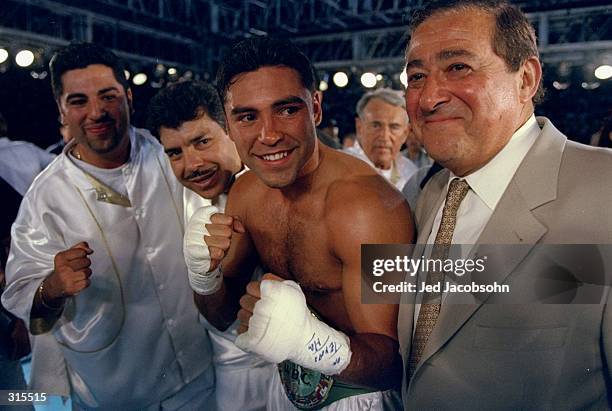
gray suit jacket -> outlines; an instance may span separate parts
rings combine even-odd
[[[542,410],[611,409],[612,390],[610,367],[612,363],[612,308],[605,304],[495,304],[498,295],[491,295],[484,303],[452,304],[450,295],[446,300],[421,360],[409,382],[406,377],[413,328],[414,306],[406,295],[399,311],[398,328],[401,354],[404,362],[403,401],[406,410],[449,409],[535,409]],[[612,244],[612,151],[593,148],[568,141],[547,119],[537,118],[542,131],[515,174],[476,244],[525,244],[513,259],[489,275],[488,281],[510,284],[514,290],[529,292],[534,287],[532,246],[537,244]],[[419,199],[416,211],[418,243],[426,243],[436,212],[444,200],[448,170],[443,170],[431,179]],[[609,294],[604,293],[602,301],[606,302]],[[608,273],[612,261],[607,261]]]

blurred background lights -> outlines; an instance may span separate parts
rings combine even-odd
[[[612,66],[610,65],[600,65],[602,66],[597,67],[594,72],[595,77],[601,80],[606,80],[612,77]]]
[[[140,85],[144,84],[147,80],[147,75],[144,73],[139,73],[135,75],[134,76],[132,80],[135,85]]]
[[[21,67],[27,67],[31,65],[34,61],[34,55],[32,51],[28,50],[21,50],[16,54],[15,58],[15,62]]]
[[[375,86],[377,82],[376,75],[370,72],[367,72],[362,74],[360,79],[363,86],[369,88],[371,88]]]
[[[581,85],[583,89],[588,90],[593,90],[597,89],[600,85],[600,83],[595,81],[586,81],[581,83]]]
[[[557,90],[565,90],[569,88],[570,87],[570,83],[568,82],[561,82],[556,80],[554,81],[553,82],[553,87]]]
[[[400,79],[401,84],[406,88],[408,86],[408,82],[406,70],[404,69],[400,75],[399,79]]]
[[[328,90],[328,86],[329,88],[327,81],[323,80],[321,80],[319,84],[319,89],[320,91],[324,91]]]
[[[341,88],[346,86],[348,83],[348,76],[346,73],[339,71],[341,72],[336,72],[333,77],[333,81],[336,86]]]
[[[8,51],[6,49],[2,48],[0,48],[0,64],[5,62],[8,59],[9,55]]]

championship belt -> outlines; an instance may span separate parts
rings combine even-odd
[[[324,374],[301,366],[290,361],[286,360],[278,365],[279,375],[288,399],[299,409],[304,410],[316,410],[328,404],[327,400],[334,382],[333,377]]]
[[[329,405],[334,402],[344,398],[378,391],[377,389],[349,384],[335,379],[331,376],[303,367],[288,360],[278,364],[280,379],[287,397],[295,407],[301,410],[317,410]]]

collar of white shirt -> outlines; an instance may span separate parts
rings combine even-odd
[[[516,171],[535,141],[541,130],[538,125],[534,114],[512,135],[508,142],[497,155],[490,160],[486,165],[465,177],[464,178],[468,183],[473,192],[484,202],[491,211],[493,211],[501,198]],[[451,172],[447,185],[447,190],[451,180],[458,177]]]

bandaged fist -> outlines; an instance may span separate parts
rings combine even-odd
[[[236,338],[236,345],[243,350],[255,353],[274,364],[288,359],[302,366],[330,375],[338,374],[348,366],[351,357],[350,340],[345,334],[332,328],[312,315],[307,306],[304,294],[297,283],[266,273],[261,282],[252,282],[247,285],[247,292],[240,300],[241,309],[238,314],[240,335]]]
[[[184,255],[189,275],[190,284],[193,290],[199,294],[206,295],[216,292],[222,284],[222,276],[218,269],[221,262],[230,246],[233,232],[244,233],[245,229],[241,222],[237,218],[218,213],[218,209],[213,206],[206,206],[198,209],[189,220],[184,237]]]
[[[91,262],[89,255],[93,253],[86,242],[81,242],[66,250],[58,253],[54,258],[54,270],[52,274],[44,280],[44,296],[40,296],[46,301],[52,302],[61,300],[63,298],[76,295],[91,284],[89,278],[92,273],[90,268]]]

